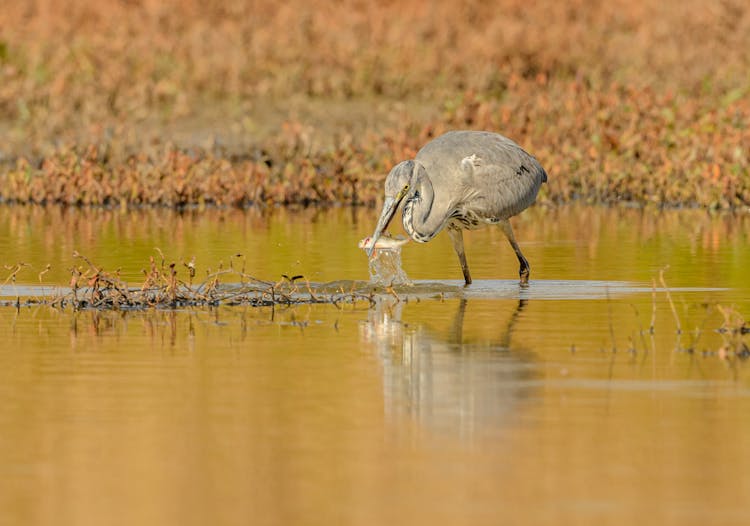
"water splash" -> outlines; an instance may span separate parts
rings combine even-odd
[[[401,265],[401,246],[390,248],[375,249],[369,261],[370,282],[377,285],[383,285],[387,286],[394,285],[411,285],[411,282]]]
[[[368,258],[369,262],[370,283],[376,285],[382,285],[386,286],[397,285],[412,285],[412,284],[401,265],[401,247],[407,243],[409,239],[402,236],[396,237],[392,237],[386,233],[378,238],[373,247],[371,236],[361,240],[357,246],[366,251],[372,248],[372,256]]]

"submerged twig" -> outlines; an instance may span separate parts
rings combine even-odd
[[[682,333],[680,320],[675,307],[669,290],[664,279],[664,271],[668,269],[668,266],[660,269],[659,276],[660,282],[665,292],[673,315],[675,320],[678,335]]]
[[[652,313],[651,322],[649,327],[649,331],[652,336],[655,330],[656,314],[657,310],[656,291],[656,284],[655,279],[652,278]]]
[[[612,307],[609,292],[609,287],[605,288],[608,312],[608,318],[609,330],[612,343],[612,352],[617,352],[615,333],[614,329]]]

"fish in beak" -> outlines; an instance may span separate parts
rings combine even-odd
[[[363,249],[370,248],[386,250],[394,250],[404,245],[411,240],[405,236],[391,237],[388,235],[382,235],[373,245],[371,236],[369,236],[363,239],[358,243],[358,248]]]
[[[400,203],[408,191],[410,185],[405,185],[395,198],[391,197],[386,197],[383,206],[383,208],[374,232],[370,238],[370,242],[367,251],[367,257],[371,259],[373,251],[378,240],[385,230],[386,230],[395,214],[398,209]]]

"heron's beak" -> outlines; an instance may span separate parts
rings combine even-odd
[[[409,188],[407,184],[399,193],[396,198],[386,197],[384,203],[383,208],[374,232],[371,238],[369,248],[367,248],[367,253],[369,259],[371,257],[375,246],[379,238],[387,228],[396,212],[401,201],[406,194]]]

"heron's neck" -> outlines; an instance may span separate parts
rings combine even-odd
[[[435,214],[431,214],[434,197],[433,187],[423,168],[419,167],[412,182],[413,190],[407,198],[404,207],[402,220],[404,228],[411,238],[418,242],[427,242],[436,236],[443,226],[441,222],[435,223]]]

